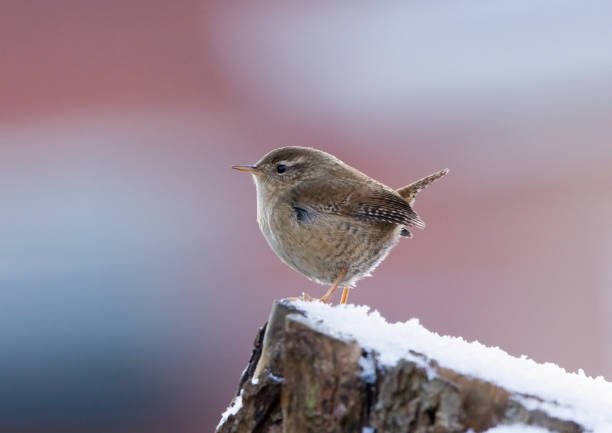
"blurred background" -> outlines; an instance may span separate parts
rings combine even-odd
[[[209,432],[235,392],[258,327],[264,323],[273,300],[305,291],[318,296],[326,291],[283,265],[267,246],[256,225],[255,189],[249,176],[230,170],[232,164],[256,162],[266,151],[288,144],[320,147],[390,186],[399,187],[441,168],[451,167],[450,175],[421,194],[415,207],[429,225],[411,240],[403,240],[382,265],[351,294],[351,302],[371,305],[392,321],[418,317],[428,329],[502,347],[510,353],[612,379],[612,25],[612,3],[559,1],[417,1],[363,5],[351,2],[267,3],[137,0],[119,2],[64,0],[1,0],[0,9],[0,432]]]

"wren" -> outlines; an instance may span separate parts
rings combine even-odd
[[[337,287],[344,287],[341,304],[347,303],[349,289],[359,280],[370,275],[402,237],[412,238],[411,227],[424,228],[425,224],[412,208],[417,193],[434,181],[447,174],[447,168],[396,190],[389,187],[346,164],[331,154],[312,148],[291,146],[270,151],[254,165],[236,165],[231,168],[251,173],[255,182],[257,194],[257,222],[269,245],[283,262],[315,282],[332,286],[320,300],[329,303]],[[313,299],[303,294],[302,299]]]

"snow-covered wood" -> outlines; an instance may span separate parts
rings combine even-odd
[[[268,432],[272,433],[333,432],[379,433],[388,432],[444,432],[489,431],[498,433],[546,431],[612,433],[612,384],[601,378],[589,378],[583,372],[569,373],[554,364],[539,364],[529,359],[512,357],[500,349],[467,342],[460,338],[440,336],[425,329],[414,319],[404,323],[388,323],[376,312],[370,312],[367,307],[350,305],[333,307],[317,302],[282,301],[275,303],[266,326],[257,336],[253,353],[241,379],[238,394],[224,414],[217,428],[220,433]]]

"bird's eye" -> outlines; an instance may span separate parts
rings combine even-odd
[[[283,173],[287,170],[287,166],[283,164],[278,164],[276,168],[277,173]]]

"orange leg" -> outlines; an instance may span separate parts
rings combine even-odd
[[[350,288],[349,287],[345,287],[343,290],[341,299],[340,304],[346,304],[347,302],[350,290]]]
[[[343,269],[335,280],[330,288],[319,300],[325,303],[329,303],[333,295],[340,284],[345,277],[348,271],[348,269]]]

